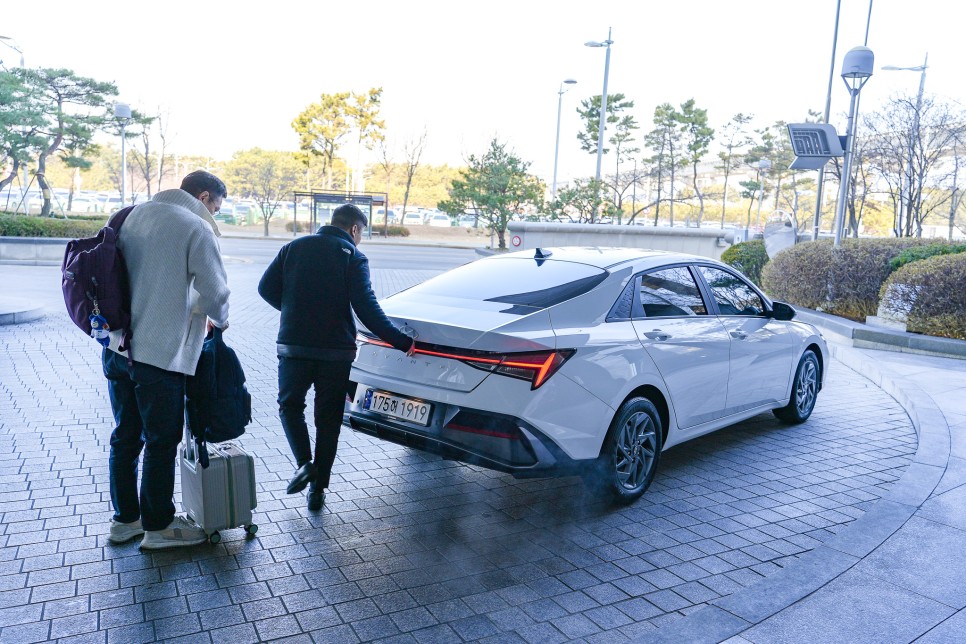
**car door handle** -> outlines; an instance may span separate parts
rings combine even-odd
[[[740,331],[731,331],[730,333],[731,337],[739,340],[743,340],[747,338],[747,334],[742,331],[738,330]]]
[[[658,329],[653,331],[645,332],[643,334],[646,338],[655,340],[662,341],[668,340],[671,336],[669,334]]]

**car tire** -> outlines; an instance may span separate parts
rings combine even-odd
[[[820,371],[817,357],[812,350],[806,350],[802,356],[798,365],[793,383],[791,396],[788,404],[781,408],[774,409],[773,413],[778,419],[790,424],[799,424],[804,422],[811,416],[817,397]]]
[[[584,475],[589,486],[601,495],[618,504],[628,504],[638,499],[646,490],[653,479],[660,457],[662,441],[662,423],[657,409],[651,401],[645,398],[637,397],[628,400],[620,407],[612,422],[604,442],[601,454],[594,468]]]

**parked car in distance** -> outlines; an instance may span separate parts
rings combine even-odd
[[[452,227],[452,219],[444,213],[437,213],[430,216],[426,223],[432,227]]]
[[[224,200],[218,212],[213,217],[216,221],[231,225],[236,225],[235,208],[234,201]]]
[[[407,212],[403,215],[402,224],[403,226],[418,225],[423,225],[424,223],[422,215],[418,212]]]
[[[377,208],[373,214],[373,223],[383,223],[386,221],[385,216],[386,212],[384,208]],[[388,212],[388,225],[394,225],[397,221],[398,217],[396,211],[391,208]]]
[[[473,228],[477,226],[477,218],[472,215],[461,215],[457,220],[457,225],[461,227]]]
[[[110,195],[103,201],[103,211],[109,215],[114,213],[123,207],[121,197],[116,194]]]
[[[364,329],[358,334],[359,351],[351,372],[353,397],[346,416],[351,428],[402,444],[523,478],[581,473],[591,488],[627,504],[642,495],[653,479],[662,450],[771,410],[783,422],[800,423],[809,419],[825,379],[829,356],[825,340],[813,326],[793,319],[796,311],[786,304],[771,301],[745,277],[723,263],[694,255],[626,248],[554,248],[497,255],[466,264],[381,301],[391,320],[416,341],[416,357],[406,358]]]
[[[245,225],[249,223],[255,223],[261,216],[261,210],[255,202],[247,201],[242,201],[234,203],[234,213],[235,225]],[[276,209],[276,213],[280,212]]]
[[[98,213],[103,212],[103,208],[102,204],[96,197],[79,194],[75,194],[70,202],[70,212],[79,213]],[[64,203],[65,209],[67,206],[67,201],[65,198]]]

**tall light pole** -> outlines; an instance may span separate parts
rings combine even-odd
[[[587,41],[584,46],[597,48],[602,47],[606,47],[605,65],[602,96],[601,101],[596,168],[595,178],[598,183],[601,178],[601,169],[606,118],[608,77],[609,73],[610,47],[613,42],[611,38],[611,28],[609,28],[607,40],[601,42],[595,41]]]
[[[115,116],[119,123],[121,134],[121,204],[122,208],[126,203],[126,136],[125,129],[127,121],[131,118],[131,110],[129,105],[122,103],[117,103],[114,108]]]
[[[766,173],[772,167],[772,162],[768,159],[760,159],[758,163],[760,186],[760,191],[759,202],[756,221],[756,233],[760,227],[761,212],[761,208],[764,197],[765,190],[764,189],[765,184],[764,181]]]
[[[574,79],[568,79],[562,81],[558,90],[558,105],[555,149],[552,186],[552,198],[555,199],[557,192],[557,175],[559,151],[559,143],[561,119],[562,99],[563,94],[567,91],[563,85],[572,85],[578,82]]]
[[[906,182],[900,191],[902,203],[897,223],[897,232],[899,237],[904,236],[903,209],[905,213],[905,224],[910,225],[913,212],[912,185],[913,168],[915,156],[915,143],[919,138],[920,117],[928,59],[927,52],[923,65],[911,67],[902,67],[890,65],[882,66],[882,70],[895,71],[921,71],[920,81],[916,103],[913,126],[909,136],[908,162],[906,170]]]
[[[848,198],[855,133],[855,116],[857,99],[862,88],[872,75],[874,66],[874,56],[872,50],[866,47],[856,47],[847,52],[843,60],[841,75],[850,93],[850,106],[846,131],[846,144],[836,212],[834,236],[834,246],[840,246],[841,242],[845,208]]]

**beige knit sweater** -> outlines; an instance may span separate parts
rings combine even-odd
[[[132,354],[135,361],[190,375],[194,374],[206,332],[207,317],[219,328],[227,324],[229,291],[226,273],[216,236],[220,235],[216,223],[202,202],[180,189],[161,191],[150,200],[136,207],[124,222],[119,237],[118,246],[124,255],[130,279],[132,296]],[[120,334],[112,331],[110,349],[116,351],[120,341]]]

